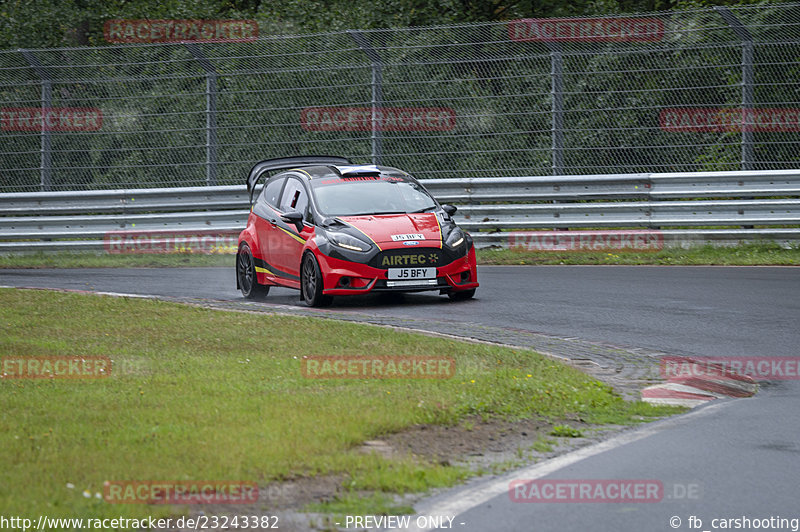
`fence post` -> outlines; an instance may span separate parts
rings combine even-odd
[[[754,49],[753,36],[746,27],[727,6],[714,6],[714,8],[731,28],[742,44],[742,58],[741,62],[742,74],[742,106],[743,110],[742,137],[742,161],[741,166],[742,170],[752,170],[754,166],[754,136],[753,132],[754,118]]]
[[[552,139],[551,143],[552,175],[564,175],[564,96],[563,73],[563,58],[560,43],[546,42],[550,51],[551,65],[551,90],[552,100],[551,104],[552,124],[551,133]]]
[[[371,118],[372,161],[375,166],[381,164],[382,154],[382,137],[379,120],[379,113],[383,104],[382,70],[383,66],[381,57],[360,31],[354,30],[347,30],[351,37],[362,50],[371,62],[372,77],[371,84],[372,89],[371,104],[372,111]]]
[[[214,186],[217,184],[217,73],[213,65],[198,46],[193,43],[185,43],[185,45],[198,63],[199,63],[206,73],[206,186]]]
[[[41,79],[42,86],[41,91],[41,106],[42,110],[40,174],[40,191],[51,191],[52,177],[52,145],[51,132],[47,126],[45,118],[46,114],[52,107],[52,81],[50,73],[41,63],[31,50],[19,49],[19,51]]]

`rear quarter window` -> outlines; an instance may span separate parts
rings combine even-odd
[[[260,198],[260,200],[272,206],[277,208],[279,203],[281,190],[286,179],[285,177],[272,177],[263,188]]]
[[[284,189],[279,209],[282,212],[298,211],[306,217],[308,205],[308,197],[304,187],[300,181],[296,179],[289,179]]]

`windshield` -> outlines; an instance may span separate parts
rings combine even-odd
[[[379,214],[400,214],[430,211],[436,208],[436,204],[432,197],[419,185],[404,178],[390,175],[357,177],[355,178],[325,178],[311,181],[318,209],[324,214],[330,216],[345,216]]]

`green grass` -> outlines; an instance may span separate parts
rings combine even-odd
[[[545,438],[541,434],[533,444],[531,448],[536,451],[542,453],[548,453],[553,451],[554,445],[556,441],[550,438]]]
[[[786,249],[774,242],[764,242],[728,247],[719,247],[710,245],[696,246],[688,249],[670,248],[654,252],[616,251],[566,251],[562,252],[485,249],[477,251],[478,263],[488,265],[556,265],[561,264],[584,265],[612,264],[627,265],[800,265],[800,247]],[[97,267],[180,267],[233,266],[234,256],[229,254],[121,254],[117,255],[86,252],[80,253],[38,253],[0,256],[0,268],[74,268]]]
[[[720,247],[709,245],[697,246],[686,249],[678,248],[668,248],[653,252],[617,251],[588,252],[584,251],[526,251],[491,249],[477,250],[478,264],[509,265],[599,265],[603,264],[620,265],[800,265],[800,247],[786,249],[775,243],[754,243],[730,247]]]
[[[0,255],[0,268],[70,268],[155,267],[191,267],[228,266],[232,268],[235,262],[235,257],[231,254],[197,254],[187,253],[165,254],[113,254],[86,252],[73,253],[67,252],[56,252],[50,253],[39,252],[27,254]]]
[[[579,438],[583,437],[583,432],[579,429],[571,427],[567,425],[555,425],[551,430],[549,434],[552,436],[570,438]]]
[[[557,420],[576,415],[588,423],[610,419],[632,423],[681,411],[623,401],[611,388],[573,369],[532,352],[430,337],[389,329],[310,318],[226,312],[155,301],[0,288],[0,356],[106,355],[112,358],[112,373],[108,378],[85,380],[0,380],[0,461],[0,507],[22,516],[105,517],[155,515],[171,511],[162,506],[110,504],[81,494],[102,493],[103,481],[152,480],[240,480],[267,484],[276,480],[328,474],[344,475],[348,492],[402,493],[417,492],[462,481],[470,473],[460,468],[427,462],[409,456],[390,459],[355,451],[363,441],[416,424],[458,424],[471,416]],[[445,380],[327,380],[303,378],[299,364],[304,355],[426,355],[455,357],[456,377]]]

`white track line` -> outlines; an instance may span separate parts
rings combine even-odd
[[[508,491],[510,481],[519,479],[536,480],[582,460],[614,449],[656,434],[662,431],[698,418],[711,415],[733,401],[715,402],[707,406],[677,417],[665,420],[629,433],[622,434],[605,441],[559,456],[541,463],[517,470],[495,479],[491,479],[468,488],[457,491],[443,499],[436,498],[413,517],[410,522],[411,526],[402,530],[409,532],[428,532],[431,528],[419,528],[415,525],[417,516],[435,515],[440,516],[458,516]],[[453,523],[455,529],[461,524],[457,517]]]

